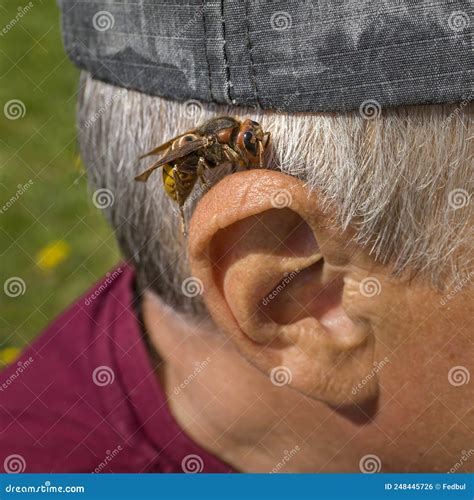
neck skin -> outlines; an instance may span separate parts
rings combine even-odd
[[[146,292],[142,306],[144,323],[152,344],[164,362],[156,373],[167,395],[170,409],[181,428],[201,446],[241,472],[269,472],[276,469],[280,472],[357,472],[360,454],[350,442],[352,437],[361,430],[362,425],[319,402],[310,399],[287,387],[277,387],[264,375],[242,358],[224,335],[203,324],[194,326],[167,307],[152,292]]]

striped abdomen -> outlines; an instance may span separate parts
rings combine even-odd
[[[193,173],[184,172],[177,170],[176,174],[179,178],[178,187],[176,184],[173,174],[173,166],[168,164],[163,166],[162,172],[164,188],[166,192],[174,201],[178,202],[177,190],[179,192],[180,204],[183,205],[193,189],[197,179],[197,175]]]

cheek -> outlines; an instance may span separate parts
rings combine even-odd
[[[441,305],[439,293],[409,285],[394,285],[381,280],[381,293],[372,305],[369,298],[365,302],[365,307],[359,303],[359,311],[364,311],[372,327],[375,343],[376,360],[388,358],[388,362],[380,372],[381,387],[388,397],[394,396],[401,402],[402,395],[407,397],[405,404],[411,408],[413,403],[419,408],[433,401],[433,393],[440,400],[449,405],[464,406],[459,390],[455,390],[449,379],[450,370],[458,366],[466,366],[466,377],[470,379],[470,371],[472,364],[472,340],[466,325],[465,316],[454,309],[449,310]],[[471,400],[474,395],[474,384],[469,386]]]
[[[471,409],[474,396],[474,384],[469,383],[472,373],[472,341],[465,328],[465,315],[453,309],[447,310],[440,303],[439,293],[425,292],[407,287],[401,294],[389,293],[390,288],[385,286],[386,299],[380,301],[377,313],[371,316],[376,346],[376,359],[386,361],[377,374],[380,390],[379,409],[376,420],[382,432],[400,450],[404,450],[409,461],[415,458],[414,447],[437,467],[448,470],[455,457],[460,454],[474,428],[474,414]]]

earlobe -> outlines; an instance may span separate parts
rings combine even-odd
[[[301,181],[281,173],[267,170],[252,170],[227,177],[211,189],[199,203],[192,220],[189,241],[189,255],[192,273],[204,283],[204,300],[215,322],[248,360],[269,376],[276,367],[285,367],[291,375],[289,384],[307,395],[334,405],[343,405],[363,401],[376,395],[377,385],[375,379],[354,395],[352,388],[369,372],[373,359],[373,339],[366,324],[349,318],[344,307],[344,256],[331,254],[336,246],[333,235],[323,232],[331,217],[322,212],[315,194],[309,194]]]

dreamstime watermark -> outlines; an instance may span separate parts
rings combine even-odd
[[[199,101],[194,99],[190,99],[184,102],[184,110],[185,116],[195,122],[199,122],[205,110],[204,105]],[[211,111],[215,111],[216,107],[216,103],[206,103],[206,110]]]
[[[458,365],[451,368],[448,373],[448,380],[451,385],[455,387],[459,387],[468,384],[470,380],[470,372],[466,367]]]
[[[186,297],[193,298],[200,295],[204,292],[204,286],[201,280],[198,278],[192,276],[183,280],[181,288],[183,293]]]
[[[10,19],[0,32],[1,37],[5,36],[9,31],[13,29],[16,25],[34,6],[33,2],[30,2],[24,6],[19,6],[17,9],[17,13],[14,18]]]
[[[300,270],[297,269],[289,273],[285,273],[284,277],[274,289],[268,295],[263,298],[261,302],[263,306],[267,306],[276,296],[285,289],[288,284],[290,284],[293,279],[299,274]]]
[[[94,369],[92,375],[92,379],[95,385],[102,387],[110,385],[114,382],[115,378],[115,374],[113,370],[108,366],[103,365]]]
[[[95,30],[102,32],[109,31],[107,30],[112,29],[115,23],[115,19],[113,15],[108,11],[103,10],[95,13],[92,19],[92,24]]]
[[[452,189],[448,194],[448,203],[452,210],[457,210],[466,207],[470,201],[470,196],[468,192],[464,189],[460,188]]]
[[[271,28],[276,31],[286,31],[292,27],[292,17],[289,12],[283,11],[276,11],[271,15],[270,22]]]
[[[25,493],[29,494],[42,493],[85,493],[85,486],[70,485],[64,486],[60,485],[58,486],[52,485],[50,481],[46,480],[44,484],[38,485],[29,485],[15,486],[9,483],[5,488],[5,493]]]
[[[470,271],[467,276],[465,276],[446,294],[440,301],[440,306],[444,306],[451,300],[463,289],[465,285],[471,282],[473,277],[474,277],[474,271]]]
[[[185,206],[191,205],[193,204],[195,200],[199,198],[205,193],[209,186],[207,185],[199,184],[198,186],[194,188],[191,194],[186,200],[185,204],[187,205]],[[172,212],[179,216],[180,212],[179,207],[178,209],[174,203],[172,206]]]
[[[213,179],[209,179],[204,176],[203,180],[198,183],[193,189],[190,195],[186,199],[184,205],[185,207],[192,206],[196,200],[200,199],[210,188],[214,181]],[[180,210],[177,204],[171,204],[171,210],[176,217],[180,217]]]
[[[174,33],[174,37],[178,38],[183,34],[187,32],[190,28],[198,22],[202,20],[203,18],[204,9],[203,5],[199,6],[195,11],[193,17],[184,24]]]
[[[284,450],[284,454],[282,458],[273,468],[270,472],[271,473],[278,473],[281,469],[285,467],[285,466],[300,450],[299,444],[295,446],[295,447],[290,450]]]
[[[0,386],[0,393],[8,389],[20,376],[34,361],[34,360],[31,356],[24,361],[18,361],[16,370],[7,378],[4,380]]]
[[[292,195],[288,190],[284,189],[280,189],[272,193],[270,201],[273,207],[278,209],[282,209],[290,206],[292,202]]]
[[[99,107],[95,113],[87,120],[81,125],[85,128],[90,128],[109,108],[120,98],[124,96],[125,91],[121,90],[112,95],[112,96],[106,99],[103,105]]]
[[[471,102],[473,98],[473,94],[472,94],[467,97],[467,98],[463,99],[455,109],[453,112],[451,112],[444,122],[444,126],[446,126],[456,117],[458,117],[462,110]]]
[[[276,108],[275,107],[275,112],[279,114],[282,114],[286,112],[293,101],[294,101],[300,97],[300,92],[293,92],[280,101],[280,105]],[[300,77],[295,74],[296,79]]]
[[[0,215],[4,214],[4,213],[14,205],[22,195],[26,193],[33,184],[33,180],[31,178],[27,183],[23,184],[18,184],[17,186],[17,190],[13,196],[8,199],[0,209]]]
[[[447,473],[455,473],[464,466],[464,465],[474,454],[474,449],[470,448],[472,449],[466,450],[462,450],[460,460],[455,463],[450,469]]]
[[[84,305],[88,306],[99,296],[108,288],[123,271],[120,267],[115,270],[106,274],[106,278],[93,293],[88,296],[84,299]]]
[[[371,474],[380,472],[382,465],[380,458],[374,454],[367,454],[362,457],[359,462],[359,468],[362,473],[369,473]]]
[[[188,473],[199,473],[203,471],[204,467],[204,462],[202,458],[198,455],[194,454],[189,454],[182,459],[181,466],[183,472]]]
[[[4,469],[7,474],[16,474],[25,472],[26,468],[26,462],[25,458],[21,455],[17,454],[13,454],[6,457],[3,464]]]
[[[186,117],[196,121],[200,120],[201,116],[203,112],[203,107],[202,105],[199,101],[192,99],[188,100],[184,103],[184,110]]]
[[[187,376],[179,385],[175,387],[173,391],[176,395],[180,394],[182,390],[186,389],[186,387],[211,363],[211,358],[208,356],[204,361],[195,363],[195,367],[192,373]]]
[[[115,198],[113,192],[109,189],[101,188],[94,191],[92,198],[92,202],[96,208],[101,209],[105,209],[110,207],[114,204]]]
[[[284,366],[277,366],[272,369],[270,373],[270,379],[273,385],[280,387],[290,384],[292,380],[292,372],[288,367]]]
[[[26,285],[25,281],[21,278],[17,276],[14,276],[7,279],[4,283],[4,294],[11,298],[15,298],[25,294],[26,290]]]
[[[380,282],[377,278],[373,277],[367,277],[362,280],[359,285],[359,291],[364,297],[371,298],[381,293],[382,287]]]
[[[357,385],[352,388],[352,394],[355,395],[361,390],[365,387],[365,386],[372,378],[376,376],[379,371],[387,364],[389,363],[389,358],[386,356],[383,360],[379,361],[375,361],[371,370],[368,375],[365,376]]]
[[[6,102],[4,106],[4,115],[7,119],[12,120],[16,120],[22,118],[26,115],[26,107],[22,100],[17,99],[13,99]]]
[[[470,26],[470,18],[468,13],[464,11],[453,11],[450,15],[447,22],[450,29],[455,32],[461,32]]]
[[[380,104],[377,100],[373,99],[369,99],[362,102],[359,107],[359,113],[363,119],[370,120],[374,119],[380,116],[382,112],[382,108]]]
[[[106,455],[103,461],[99,463],[97,467],[94,469],[93,473],[101,473],[103,469],[109,465],[113,460],[123,449],[121,445],[118,445],[117,447],[112,450],[106,450]]]

